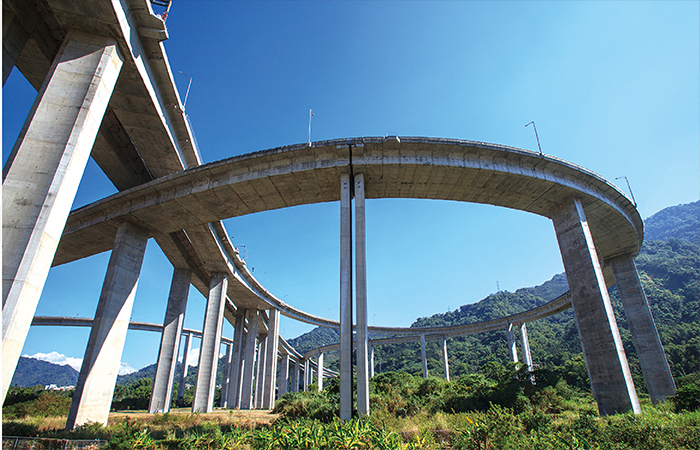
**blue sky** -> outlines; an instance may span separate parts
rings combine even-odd
[[[437,2],[401,1],[267,2],[174,0],[167,24],[171,38],[164,44],[183,100],[189,77],[193,77],[187,105],[204,162],[307,140],[309,109],[313,109],[312,140],[392,134],[470,139],[536,150],[537,145],[530,121],[536,121],[543,152],[584,166],[628,191],[622,176],[627,176],[643,218],[669,206],[700,198],[700,4],[696,2],[517,2],[463,1]],[[492,206],[416,200],[369,200],[367,206],[369,324],[407,326],[417,319],[477,301],[493,292],[540,284],[563,270],[552,226],[546,218]],[[332,203],[298,207],[226,220],[226,226],[260,281],[282,300],[315,314],[337,318],[339,290],[339,204]],[[109,255],[103,254],[51,270],[36,314],[93,317]],[[150,241],[131,319],[162,323],[172,268],[155,243]],[[3,89],[3,162],[9,153],[36,94],[15,70]],[[82,358],[89,330],[33,327],[22,354],[51,353]],[[137,369],[156,361],[159,336],[146,332],[129,332],[122,361]],[[74,206],[82,206],[116,191],[97,166],[90,160]],[[192,290],[185,326],[201,329],[205,298]],[[312,328],[284,318],[280,329],[284,338],[294,337]]]

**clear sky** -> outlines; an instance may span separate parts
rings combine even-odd
[[[670,205],[699,200],[700,189],[700,2],[593,2],[435,1],[267,2],[174,0],[167,22],[170,38],[164,43],[182,99],[191,76],[192,82],[186,106],[205,162],[307,140],[309,109],[313,109],[312,140],[392,134],[467,139],[537,150],[531,120],[536,123],[543,152],[590,169],[629,192],[623,176],[628,178],[643,219]],[[563,269],[552,225],[547,218],[491,206],[449,202],[384,199],[367,202],[367,245],[369,325],[409,326],[415,319],[473,303],[494,292],[541,284]],[[225,220],[227,228],[259,280],[282,300],[312,313],[337,319],[339,298],[339,204],[329,202]],[[51,270],[36,314],[93,317],[109,255],[103,254]],[[173,269],[153,240],[148,247],[131,320],[162,323]],[[57,359],[83,357],[89,329],[33,327],[22,354],[58,353]],[[16,70],[3,88],[3,162],[11,149],[36,94]],[[132,331],[128,335],[122,363],[136,369],[155,362],[160,337],[153,333]],[[90,160],[74,206],[82,206],[117,191]],[[193,289],[187,309],[186,327],[202,329],[204,298]],[[287,339],[313,328],[284,318],[280,330]]]

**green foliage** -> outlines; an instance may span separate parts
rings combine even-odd
[[[696,372],[696,373],[683,377],[677,380],[678,387],[676,396],[671,398],[674,404],[676,411],[696,411],[700,410],[700,372]]]
[[[72,391],[60,391],[46,390],[41,386],[37,386],[26,388],[11,386],[8,390],[5,402],[2,409],[3,417],[12,419],[31,417],[67,416],[70,409]]]
[[[153,386],[153,380],[149,378],[142,378],[123,386],[117,385],[115,388],[112,404],[112,410],[147,410],[149,404]]]

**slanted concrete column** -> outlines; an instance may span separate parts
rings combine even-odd
[[[572,199],[551,213],[564,265],[571,294],[571,302],[574,310],[593,393],[598,405],[599,411],[602,415],[621,413],[632,410],[636,413],[640,413],[640,407],[624,351],[605,282],[601,266],[581,202],[577,199]]]
[[[650,397],[654,404],[670,396],[675,395],[675,385],[665,353],[643,289],[636,268],[632,255],[626,255],[609,260],[623,304],[625,312]]]
[[[289,378],[289,366],[290,358],[288,354],[284,354],[281,359],[279,367],[277,397],[278,399],[288,392]]]
[[[227,403],[227,407],[232,408],[240,408],[241,377],[242,361],[244,346],[244,334],[245,318],[244,313],[239,311],[235,318],[234,331],[234,337],[232,345],[231,366],[228,388]]]
[[[324,354],[320,353],[318,357],[317,368],[318,375],[317,378],[318,390],[319,392],[323,390],[323,382],[324,360]]]
[[[508,352],[512,362],[516,363],[519,361],[518,356],[516,344],[513,331],[513,324],[509,322],[506,332],[507,342],[508,348]]]
[[[253,377],[255,366],[256,343],[258,324],[258,316],[259,312],[256,309],[246,310],[247,330],[245,342],[245,360],[243,366],[243,373],[240,409],[244,409],[248,410],[253,408]]]
[[[345,421],[351,419],[353,414],[353,376],[352,359],[353,347],[352,316],[352,240],[351,185],[350,174],[341,174],[340,218],[340,339],[340,420]]]
[[[149,231],[129,223],[122,223],[118,228],[95,316],[67,421],[66,429],[72,429],[88,422],[107,423],[111,403],[129,323],[139,277],[148,238]]]
[[[277,309],[271,309],[269,312],[269,322],[268,326],[269,332],[267,342],[266,355],[266,364],[264,382],[263,387],[264,389],[262,401],[262,409],[273,409],[275,405],[275,394],[277,370],[277,360],[279,341],[279,331],[280,311]]]
[[[428,376],[427,358],[426,351],[425,335],[421,333],[421,354],[422,364],[423,374],[423,378],[427,378]]]
[[[263,391],[266,367],[267,349],[267,343],[269,335],[259,335],[258,340],[258,356],[254,396],[254,404],[256,409],[261,409],[262,407]]]
[[[178,389],[177,400],[179,404],[184,400],[185,384],[185,380],[187,375],[188,369],[188,356],[191,350],[191,346],[192,338],[191,333],[186,335],[185,347],[182,364],[180,377],[178,385]]]
[[[301,368],[299,360],[295,360],[293,365],[290,382],[291,386],[291,392],[295,393],[299,392],[299,377]]]
[[[207,413],[212,411],[215,392],[217,368],[221,344],[221,338],[228,281],[228,276],[224,273],[216,272],[211,275],[208,299],[204,319],[197,374],[192,407],[192,412],[203,412]]]
[[[179,347],[188,297],[191,277],[191,271],[184,269],[174,269],[168,301],[154,379],[153,388],[149,406],[149,413],[164,412],[169,411],[171,400]]]
[[[522,347],[524,362],[529,372],[532,372],[533,366],[529,343],[526,324],[522,323],[520,328]]]
[[[225,408],[228,406],[228,398],[230,379],[232,360],[232,347],[230,343],[225,345],[226,350],[225,355],[225,367],[224,367],[220,401],[220,407]]]
[[[365,190],[363,173],[354,175],[355,215],[355,249],[356,307],[356,333],[357,383],[357,407],[358,413],[361,417],[368,416],[370,412],[369,391],[368,347],[367,316],[367,291],[366,258],[365,217]],[[319,369],[319,381],[322,373]]]
[[[446,338],[442,338],[442,350],[443,370],[446,381],[450,381],[449,368],[448,356],[447,349],[447,342]]]
[[[523,349],[523,353],[524,363],[527,369],[530,374],[530,380],[532,384],[535,384],[535,377],[533,372],[534,368],[531,355],[528,337],[526,324],[524,322],[521,326],[521,340]]]
[[[375,369],[374,350],[374,346],[370,345],[369,346],[369,367],[370,379],[374,377],[375,375]]]
[[[27,336],[40,296],[95,139],[122,65],[115,40],[73,31],[69,31],[50,69],[15,145],[8,158],[3,169],[2,202],[2,293],[3,297],[2,324],[2,396],[5,397]]]

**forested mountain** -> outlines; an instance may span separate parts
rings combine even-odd
[[[77,382],[79,373],[75,369],[68,365],[60,365],[37,359],[25,357],[20,357],[11,385],[23,387],[29,387],[37,385],[49,385],[53,384],[59,387],[74,386]]]
[[[642,282],[674,375],[680,376],[700,370],[700,201],[665,209],[645,220],[646,238],[636,262]],[[565,274],[559,274],[540,286],[520,289],[515,292],[500,291],[476,303],[463,306],[453,311],[417,319],[411,326],[417,327],[465,324],[498,318],[533,308],[553,299],[568,289]],[[528,324],[528,334],[534,363],[543,366],[566,366],[581,377],[586,377],[579,337],[572,310]],[[505,330],[448,340],[451,377],[477,372],[489,361],[508,363]],[[419,342],[387,346],[378,346],[375,350],[376,369],[380,371],[403,370],[416,374],[422,372]],[[616,287],[609,291],[633,373],[638,378],[641,372]],[[337,334],[329,330],[318,328],[289,342],[305,350],[338,341]],[[431,374],[442,376],[442,370],[440,342],[427,341],[428,368]],[[582,386],[587,386],[586,380],[580,380]],[[334,369],[334,360],[327,363]]]

